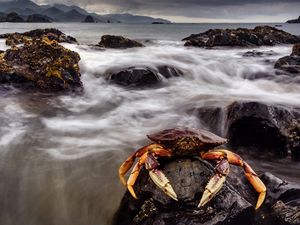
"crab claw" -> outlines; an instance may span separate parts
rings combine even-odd
[[[157,169],[154,169],[149,171],[149,174],[154,183],[167,195],[173,199],[177,201],[178,201],[177,196],[167,177],[165,176],[163,172]]]
[[[224,175],[220,174],[215,174],[209,181],[206,187],[199,204],[198,207],[202,207],[203,206],[207,203],[216,195],[223,185],[226,179],[226,178]]]

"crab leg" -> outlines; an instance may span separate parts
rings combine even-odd
[[[163,186],[167,194],[171,197],[175,199],[176,195],[173,189],[170,185],[168,180],[162,172],[156,168],[159,164],[155,157],[171,157],[171,152],[165,149],[161,145],[155,144],[150,144],[138,150],[133,154],[120,166],[119,170],[119,174],[121,182],[126,186],[134,198],[137,198],[133,188],[142,167],[146,162],[146,167],[149,171],[149,174],[154,183],[162,189]],[[134,162],[137,157],[139,157],[138,162],[134,166],[128,179],[127,183],[124,176],[132,166]]]
[[[130,156],[128,157],[124,163],[120,166],[119,171],[119,175],[120,179],[124,186],[126,186],[127,181],[126,183],[125,175],[132,166],[134,162],[137,157],[141,157],[144,154],[149,151],[154,151],[158,149],[162,149],[162,146],[161,146],[157,144],[150,144],[148,145],[143,147],[135,152]]]
[[[229,172],[229,164],[227,158],[223,158],[217,165],[215,169],[216,170],[216,174],[211,178],[206,186],[203,194],[198,206],[199,207],[203,206],[211,200],[219,191],[222,187],[224,183]]]
[[[167,195],[173,199],[177,201],[177,196],[173,188],[170,183],[170,182],[163,172],[156,168],[160,165],[159,164],[155,157],[150,153],[149,152],[145,165],[147,170],[149,170],[149,175],[155,184]]]
[[[247,179],[259,194],[258,200],[255,208],[258,209],[264,201],[266,194],[266,188],[264,184],[253,170],[248,163],[247,163],[238,155],[228,150],[219,149],[217,150],[212,150],[206,153],[200,155],[203,159],[214,160],[221,160],[225,158],[227,158],[229,163],[238,166],[242,167],[244,170],[245,175]]]

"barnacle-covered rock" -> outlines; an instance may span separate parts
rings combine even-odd
[[[50,40],[54,40],[60,43],[62,42],[71,43],[77,43],[77,40],[73,37],[65,34],[59,30],[54,28],[47,28],[45,29],[37,29],[22,33],[10,33],[2,34],[1,33],[0,38],[6,38],[6,44],[10,46],[26,43],[32,40],[36,39],[40,39],[47,38]]]
[[[82,84],[80,80],[80,70],[78,64],[80,57],[77,53],[67,49],[60,45],[56,41],[52,41],[47,38],[39,39],[25,43],[25,45],[20,47],[14,47],[1,54],[0,61],[0,79],[1,83],[24,83],[24,82],[33,84],[33,86],[44,90],[53,91],[82,89]]]
[[[186,41],[185,46],[207,47],[222,46],[239,46],[243,47],[252,46],[272,45],[279,44],[294,44],[300,41],[300,38],[287,32],[268,26],[258,26],[253,29],[240,28],[236,29],[211,29],[203,33],[195,34],[183,39],[183,41]]]

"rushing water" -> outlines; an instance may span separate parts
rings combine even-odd
[[[282,78],[276,75],[273,66],[275,60],[290,53],[292,46],[260,47],[259,51],[273,51],[273,55],[253,58],[241,55],[250,49],[232,49],[220,48],[212,50],[184,47],[180,39],[191,34],[217,27],[254,27],[256,24],[221,24],[217,25],[201,24],[162,25],[78,24],[4,24],[0,25],[1,33],[29,30],[38,27],[52,26],[76,37],[83,44],[79,45],[64,44],[64,46],[78,52],[81,57],[80,65],[85,92],[79,96],[24,92],[8,86],[0,86],[0,155],[0,225],[24,224],[29,225],[104,225],[109,224],[125,190],[120,184],[117,174],[118,166],[133,151],[148,142],[144,135],[165,128],[181,125],[196,127],[200,127],[201,123],[196,115],[188,113],[190,109],[215,105],[227,105],[236,100],[254,100],[300,107],[300,93],[299,78]],[[107,83],[104,78],[104,74],[112,69],[133,66],[141,66],[156,67],[160,65],[170,65],[184,71],[184,76],[162,81],[163,85],[156,88],[138,89],[129,89]],[[244,155],[257,171],[270,171],[283,178],[300,183],[300,163],[291,163],[290,159],[258,160]],[[86,44],[97,43],[102,35],[108,33],[125,35],[143,41],[148,47],[136,49],[99,51],[92,48]],[[244,78],[255,73],[267,73],[271,75],[268,79],[250,80]],[[295,34],[300,34],[300,25],[283,25],[284,29]],[[5,49],[4,41],[0,40],[0,49]]]

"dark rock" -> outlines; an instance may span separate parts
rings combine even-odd
[[[164,77],[166,78],[177,77],[183,76],[183,72],[180,70],[174,67],[164,65],[157,67],[158,73],[159,73]]]
[[[298,43],[294,45],[292,50],[292,54],[290,55],[300,56],[300,43]]]
[[[269,155],[274,153],[279,156],[287,156],[289,151],[291,151],[293,158],[299,160],[300,158],[300,111],[298,108],[275,105],[271,105],[255,102],[235,102],[230,105],[225,107],[209,107],[197,109],[197,112],[203,126],[207,127],[212,131],[222,136],[226,136],[229,140],[229,145],[234,149],[244,150],[258,152],[263,156]]]
[[[33,85],[33,87],[48,91],[75,90],[82,90],[82,84],[80,80],[80,72],[78,64],[80,57],[77,53],[69,50],[61,46],[55,41],[51,41],[48,39],[37,40],[26,43],[21,47],[13,47],[0,55],[0,83],[29,83]]]
[[[97,44],[97,46],[107,48],[127,48],[140,47],[144,47],[144,45],[136,41],[120,36],[109,35],[105,35],[101,37],[101,41]]]
[[[31,14],[33,15],[29,15],[27,18],[26,22],[35,23],[50,23],[52,22],[51,18],[48,17],[43,15],[37,14]]]
[[[300,186],[296,184],[291,183],[284,181],[277,177],[269,173],[264,173],[261,177],[268,189],[267,196],[265,203],[267,209],[264,213],[264,221],[269,221],[269,223],[262,223],[265,224],[288,225],[300,225]]]
[[[298,19],[289,20],[285,23],[300,23],[300,17],[299,15]]]
[[[156,85],[161,83],[164,77],[165,78],[178,77],[183,75],[183,72],[177,68],[165,65],[161,65],[163,66],[158,66],[157,68],[139,67],[131,67],[120,70],[119,71],[109,72],[107,76],[108,80],[109,80],[114,83],[124,86],[129,86],[146,87]]]
[[[283,57],[276,61],[275,65],[273,66],[277,69],[281,69],[279,70],[285,71],[289,73],[296,74],[300,74],[300,44],[298,43],[293,46],[292,54],[289,56],[287,56]]]
[[[248,51],[243,54],[244,57],[260,57],[271,56],[276,54],[275,52],[271,50],[269,51],[261,51],[251,50],[253,51]]]
[[[185,42],[185,46],[207,47],[222,46],[238,46],[242,47],[257,46],[267,45],[284,44],[294,44],[300,41],[300,38],[296,36],[281,30],[268,26],[259,26],[252,29],[241,28],[235,29],[211,29],[203,33],[194,34],[182,40],[187,42]]]
[[[176,224],[187,225],[205,224],[214,225],[244,224],[249,225],[253,223],[255,212],[254,207],[245,198],[240,195],[230,182],[226,182],[218,194],[205,206],[199,209],[197,206],[206,185],[209,179],[214,173],[213,167],[208,163],[202,160],[195,158],[182,158],[163,163],[163,171],[168,177],[178,197],[179,201],[177,202],[165,195],[150,179],[146,170],[142,170],[137,180],[135,187],[138,198],[136,201],[127,191],[122,201],[119,209],[115,216],[113,225],[122,225],[137,224],[148,225],[152,224],[159,225],[172,225]],[[252,196],[252,192],[247,194]]]
[[[163,80],[162,79],[155,71],[153,71],[149,68],[142,68],[130,67],[126,69],[112,74],[113,75],[110,75],[108,79],[112,82],[123,86],[135,86],[142,87],[151,86],[159,83]]]
[[[77,40],[73,37],[65,35],[65,34],[58,30],[54,28],[47,28],[45,29],[37,29],[22,33],[10,33],[2,34],[1,33],[0,38],[6,38],[6,44],[10,46],[21,44],[25,43],[32,40],[33,39],[40,39],[47,38],[50,40],[54,40],[60,43],[62,42],[71,43],[77,43]]]
[[[95,18],[90,15],[89,15],[81,22],[86,23],[96,23],[96,20],[94,19]]]

